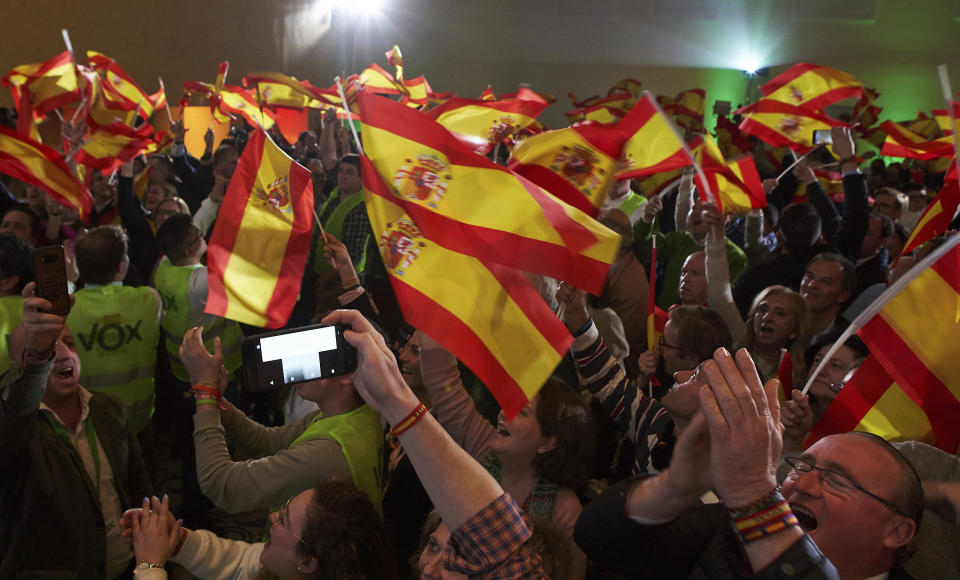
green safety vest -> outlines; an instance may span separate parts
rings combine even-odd
[[[20,322],[22,316],[23,304],[23,297],[19,295],[0,296],[0,375],[10,368],[11,360],[9,349],[9,343],[10,337],[13,331]]]
[[[130,416],[130,430],[138,433],[149,421],[154,411],[154,379],[157,347],[159,338],[158,309],[156,299],[149,287],[107,286],[80,289],[75,294],[75,303],[67,319],[67,325],[72,334],[81,363],[81,384],[88,389],[114,396],[128,409]]]
[[[339,240],[343,241],[343,227],[345,219],[350,212],[364,201],[364,190],[362,189],[339,202],[323,225],[323,230]],[[317,242],[314,257],[314,272],[319,275],[332,270],[332,268],[326,260],[324,253],[325,244],[321,235]],[[364,242],[362,254],[359,258],[351,256],[354,260],[354,267],[358,274],[363,273],[365,268],[368,243]],[[339,197],[339,188],[335,188],[330,194],[317,215],[323,215],[331,201]]]
[[[646,201],[645,197],[636,193],[631,191],[621,205],[620,210],[624,212],[629,218],[637,208],[639,208],[642,203]]]
[[[305,431],[290,444],[291,448],[301,442],[319,438],[332,439],[339,444],[347,462],[355,484],[359,489],[367,493],[377,510],[382,513],[381,493],[384,440],[380,417],[370,406],[365,404],[348,412],[328,417],[318,414],[311,422]]]
[[[179,356],[179,349],[186,331],[197,325],[197,321],[190,317],[189,290],[189,280],[194,271],[204,267],[199,264],[184,266],[174,266],[165,256],[159,264],[154,275],[154,286],[162,298],[164,309],[164,315],[161,322],[166,341],[166,348],[173,374],[181,381],[189,382],[189,375]],[[238,323],[217,316],[215,320],[203,326],[204,345],[210,353],[214,351],[214,337],[220,337],[224,358],[224,364],[232,380],[234,372],[242,365],[241,347],[244,337]]]

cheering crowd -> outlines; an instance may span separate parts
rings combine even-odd
[[[200,159],[186,151],[184,122],[173,121],[169,150],[135,158],[113,174],[94,171],[87,177],[94,209],[82,218],[37,186],[3,177],[0,207],[0,578],[196,577],[201,578],[619,578],[960,578],[960,459],[919,441],[891,443],[866,432],[837,433],[805,446],[808,435],[871,351],[844,328],[911,267],[952,237],[951,230],[901,257],[901,250],[946,176],[918,163],[864,162],[850,128],[832,128],[832,158],[783,159],[781,167],[761,167],[767,208],[726,215],[695,184],[693,168],[686,168],[670,188],[644,189],[647,181],[626,179],[616,182],[597,218],[622,239],[599,296],[535,273],[527,277],[573,336],[573,344],[549,380],[515,417],[506,418],[482,383],[439,342],[405,322],[364,201],[363,165],[345,127],[332,109],[292,144],[275,131],[271,137],[311,174],[317,222],[289,329],[314,323],[348,325],[347,341],[359,350],[359,368],[349,376],[303,382],[265,397],[242,386],[242,339],[263,330],[204,312],[208,297],[207,244],[252,129],[240,121],[218,145],[208,129]],[[32,249],[64,245],[72,306],[67,316],[55,315],[37,292]],[[239,542],[203,529],[211,509],[233,514],[258,510],[269,515],[265,542]],[[174,440],[183,492],[168,497],[150,467],[160,439]],[[839,164],[840,191],[828,196],[816,172],[825,164]],[[82,122],[62,121],[64,146],[77,146],[87,131]],[[650,285],[666,322],[647,316]]]

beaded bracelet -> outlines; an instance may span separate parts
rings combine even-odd
[[[387,439],[395,441],[399,436],[408,430],[422,418],[427,412],[427,407],[421,402],[412,412],[394,426],[387,434]]]
[[[733,531],[739,536],[744,543],[749,543],[798,525],[798,522],[788,503],[777,490],[759,502],[742,510],[731,510]]]

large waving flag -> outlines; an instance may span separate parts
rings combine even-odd
[[[736,113],[743,115],[744,119],[740,126],[740,131],[754,136],[775,147],[787,147],[799,153],[805,153],[813,149],[813,135],[815,130],[828,130],[835,126],[841,126],[846,124],[820,113],[784,102],[768,99],[763,99],[740,109]]]
[[[560,201],[529,181],[471,151],[441,125],[396,102],[363,92],[357,97],[364,128],[364,150],[379,173],[394,189],[396,200],[427,237],[449,249],[491,262],[552,276],[599,295],[619,244],[619,237],[583,213]]]
[[[362,158],[366,208],[397,299],[406,320],[436,340],[474,371],[495,396],[509,419],[515,416],[533,397],[558,364],[572,342],[572,337],[520,272],[507,267],[482,261],[447,248],[431,239],[402,208],[394,190],[385,183],[367,158]]]
[[[872,362],[865,363],[828,409],[824,417],[833,422],[816,429],[813,434],[826,435],[827,428],[854,428],[868,420],[874,433],[889,439],[926,439],[952,454],[960,450],[960,369],[954,338],[960,334],[960,237],[954,236],[880,296],[875,303],[851,324],[870,349]],[[866,377],[857,379],[862,371]]]
[[[219,211],[208,251],[208,275],[209,293],[205,312],[260,327],[277,328],[285,325],[297,300],[311,242],[314,206],[310,172],[295,162],[270,140],[262,130],[256,130],[244,150]]]
[[[702,137],[702,143],[697,143],[701,138],[697,138],[693,144],[696,146],[698,160],[709,187],[705,187],[699,172],[695,175],[699,192],[711,191],[720,211],[725,214],[744,213],[753,209],[761,208],[767,205],[765,193],[752,157],[746,156],[729,163],[725,161],[719,148],[711,135],[707,134]]]
[[[294,108],[298,109],[309,108],[323,108],[328,105],[338,105],[341,98],[333,91],[316,87],[305,80],[275,72],[252,72],[243,77],[243,83],[244,87],[255,89],[258,102],[265,106]]]
[[[863,85],[852,76],[845,72],[821,66],[804,63],[799,63],[759,87],[765,98],[783,102],[812,111],[821,111],[830,104],[852,97],[860,97],[863,92]]]
[[[658,109],[652,97],[648,94],[639,100],[617,128],[629,138],[623,147],[619,168],[616,175],[618,179],[641,177],[680,169],[693,163],[676,131],[671,127],[670,122]]]
[[[60,203],[76,209],[83,220],[92,210],[92,199],[89,191],[70,171],[61,155],[51,148],[32,140],[5,127],[0,127],[0,172],[37,186],[47,192]]]
[[[444,127],[477,152],[485,154],[500,142],[533,123],[547,105],[546,101],[534,91],[522,87],[514,99],[491,101],[476,99],[452,98],[427,112],[426,115]]]
[[[262,108],[256,101],[254,90],[240,87],[227,85],[221,89],[218,99],[218,110],[225,114],[239,114],[252,126],[258,126],[266,130],[271,128],[276,122],[276,116],[270,111]]]

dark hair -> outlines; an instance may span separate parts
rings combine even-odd
[[[914,521],[918,531],[922,520],[925,499],[921,480],[913,465],[889,442],[875,434],[867,432],[853,431],[851,434],[871,440],[881,447],[893,458],[900,468],[900,477],[894,480],[893,497],[888,498],[902,513],[906,517]],[[901,564],[909,559],[917,550],[915,538],[898,549],[894,556],[895,564]]]
[[[816,255],[808,261],[807,267],[815,261],[823,261],[832,262],[840,265],[842,269],[841,289],[845,291],[851,292],[855,289],[857,282],[857,278],[854,264],[847,258],[839,253],[821,253]]]
[[[715,311],[709,308],[701,306],[679,306],[670,310],[669,319],[677,328],[678,346],[687,355],[696,357],[698,362],[702,362],[713,357],[714,351],[721,346],[732,352],[732,336],[722,317]]]
[[[821,220],[819,214],[811,204],[805,203],[792,203],[782,210],[779,222],[779,229],[784,245],[790,253],[801,254],[809,252],[821,235]]]
[[[239,151],[235,145],[229,143],[225,143],[224,140],[220,144],[216,150],[213,155],[213,165],[221,162],[226,155],[231,152],[237,153],[239,156]]]
[[[158,230],[156,235],[159,248],[165,254],[172,260],[178,260],[184,257],[184,254],[188,244],[191,240],[190,234],[195,228],[193,225],[191,216],[184,214],[177,214],[165,220]]]
[[[904,210],[904,205],[905,194],[891,187],[887,186],[882,188],[873,194],[874,199],[875,198],[880,195],[888,195],[894,197],[894,206],[896,210]]]
[[[108,284],[113,281],[123,259],[127,256],[128,238],[123,229],[114,225],[94,227],[77,241],[75,249],[77,265],[80,276],[85,283]]]
[[[924,190],[925,186],[921,183],[916,182],[912,181],[903,186],[902,190],[904,194],[909,194],[907,193],[911,191]]]
[[[817,354],[824,346],[833,344],[839,339],[842,333],[841,331],[833,331],[816,338],[806,349],[804,355],[805,362],[808,369],[813,369],[813,361]],[[854,351],[856,359],[856,365],[858,366],[868,357],[870,353],[869,349],[863,341],[856,335],[852,333],[845,341],[843,345]]]
[[[879,219],[881,223],[881,235],[883,239],[887,239],[891,238],[894,232],[894,221],[887,216],[881,213],[875,211],[870,214],[869,218],[870,220]]]
[[[340,164],[346,163],[355,166],[359,175],[362,175],[361,168],[361,163],[360,156],[356,154],[352,153],[348,153],[343,155],[340,160]]]
[[[27,203],[16,202],[11,204],[10,204],[0,217],[0,221],[10,213],[15,211],[27,215],[30,221],[31,234],[35,239],[39,241],[43,239],[43,233],[40,219]]]
[[[902,224],[895,221],[893,234],[899,239],[901,243],[905,243],[909,238],[911,232]]]
[[[539,392],[536,413],[536,419],[544,435],[556,437],[556,446],[551,451],[537,455],[533,462],[533,466],[539,476],[558,485],[574,488],[581,486],[590,475],[593,451],[595,447],[595,431],[591,422],[590,409],[583,399],[564,382],[556,377],[550,377]]]
[[[0,233],[0,278],[6,278],[10,276],[18,276],[18,281],[15,291],[20,294],[26,284],[33,280],[33,261],[32,256],[33,246],[11,234],[5,233]]]
[[[302,554],[315,557],[320,562],[315,578],[332,580],[346,578],[367,579],[398,578],[393,545],[379,514],[367,494],[351,483],[339,481],[328,481],[315,486],[310,504],[307,509],[302,541],[297,547]]]

